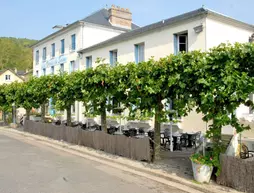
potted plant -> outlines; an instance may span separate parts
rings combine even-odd
[[[209,183],[212,173],[214,164],[214,160],[213,157],[208,154],[209,155],[203,155],[199,153],[192,154],[190,158],[192,162],[192,166],[194,177],[194,178],[197,182],[204,183]]]

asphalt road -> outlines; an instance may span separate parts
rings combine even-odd
[[[35,145],[26,143],[22,141],[0,134],[0,193],[168,193],[181,193],[183,192],[173,187],[166,186],[139,176],[135,175],[103,165],[99,163],[95,162],[51,148],[36,144]]]

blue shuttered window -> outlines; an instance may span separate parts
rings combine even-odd
[[[55,57],[55,44],[54,42],[51,46],[52,50],[51,51],[51,57]]]
[[[36,53],[36,64],[40,63],[39,62],[39,50],[37,50]]]
[[[135,62],[138,63],[139,63],[138,54],[138,47],[140,46],[136,45],[135,46]]]
[[[86,69],[93,67],[92,66],[92,56],[88,56],[87,58],[86,56]]]
[[[62,64],[64,63],[60,64],[60,73],[63,73],[64,71],[64,64]]]
[[[76,36],[74,33],[71,37],[71,48],[72,50],[76,50]]]
[[[180,52],[188,52],[188,33],[182,33],[180,34],[174,34],[174,54],[178,54]]]
[[[63,38],[61,41],[61,54],[64,54],[65,52],[65,40]]]
[[[51,74],[54,75],[54,66],[51,66]]]
[[[45,62],[46,59],[47,51],[45,46],[43,49],[43,56],[42,57],[44,58],[42,58]]]
[[[117,50],[113,50],[115,51],[110,51],[110,64],[111,66],[115,66],[117,63]]]
[[[177,54],[179,49],[178,48],[178,38],[177,34],[174,34],[174,54],[176,55]]]
[[[137,64],[144,61],[145,59],[145,54],[144,56],[145,52],[145,44],[143,43],[138,44],[134,45],[135,53],[135,61]]]
[[[43,73],[44,77],[46,74],[46,70],[47,69],[43,68]]]
[[[75,65],[75,61],[71,61],[70,64],[69,69],[69,73],[73,73],[71,72],[75,71],[76,67]]]

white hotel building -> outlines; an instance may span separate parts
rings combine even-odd
[[[119,8],[112,8],[108,10],[104,9],[98,12],[104,12],[108,17],[104,20],[107,25],[96,24],[96,20],[97,16],[91,15],[94,18],[92,23],[88,18],[74,23],[45,38],[37,43],[34,47],[34,75],[41,75],[55,72],[61,68],[70,72],[76,69],[84,70],[91,67],[96,67],[96,58],[104,58],[106,62],[114,66],[116,62],[123,64],[134,61],[137,63],[141,61],[145,61],[152,57],[156,59],[181,51],[185,51],[200,50],[205,51],[212,47],[219,45],[221,43],[248,42],[253,39],[254,30],[254,26],[204,8],[202,8],[151,24],[140,28],[131,23],[131,13],[127,10]],[[198,115],[194,111],[186,117],[182,118],[179,127],[185,130],[192,128],[199,130],[205,129],[205,124],[201,119],[202,115]],[[237,110],[237,117],[249,116],[252,112],[246,107],[242,105]],[[76,119],[83,120],[82,107],[80,103]],[[66,54],[61,54],[61,40],[65,39]],[[43,52],[44,47],[52,51],[46,53],[46,61]],[[73,48],[73,34],[76,34],[76,46]],[[51,54],[55,48],[55,55]],[[38,50],[41,55],[37,55]],[[63,68],[61,63],[64,63]]]
[[[32,46],[33,50],[33,75],[38,77],[43,75],[56,74],[62,71],[70,72],[80,69],[85,69],[81,67],[81,58],[77,51],[88,47],[123,33],[139,28],[138,26],[132,23],[132,13],[127,9],[112,6],[110,9],[101,9],[84,18],[66,26],[59,26],[59,25],[52,27],[59,30],[42,39]],[[82,119],[84,110],[82,104],[77,103],[72,108],[72,112],[77,120]],[[49,112],[52,114],[51,110],[49,105]]]

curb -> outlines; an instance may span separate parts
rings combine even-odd
[[[109,166],[147,178],[166,185],[172,186],[184,191],[192,193],[211,193],[223,192],[225,191],[216,189],[212,190],[208,185],[195,184],[195,183],[171,174],[166,173],[161,170],[148,168],[136,161],[114,155],[111,155],[115,158],[111,158],[105,155],[96,150],[92,150],[89,148],[82,146],[75,145],[60,141],[55,140],[42,136],[35,135],[30,133],[20,131],[9,128],[1,128],[0,131],[8,134],[17,139],[24,141],[28,143],[33,141],[34,146],[34,139],[41,144],[69,153],[91,160],[102,163]],[[19,137],[27,137],[22,139]]]

